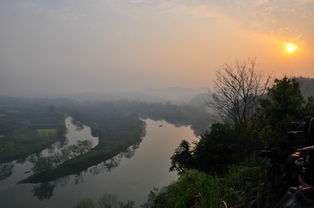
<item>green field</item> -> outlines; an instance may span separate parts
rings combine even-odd
[[[57,131],[56,129],[37,129],[37,131],[39,135],[39,136],[43,137],[48,136],[56,135]]]
[[[24,158],[36,152],[39,152],[59,140],[64,138],[66,128],[64,122],[64,115],[58,112],[48,103],[41,100],[35,100],[5,97],[0,97],[0,115],[1,113],[0,122],[0,162],[6,162]]]

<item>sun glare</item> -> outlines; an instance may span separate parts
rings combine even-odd
[[[299,47],[295,44],[290,42],[287,42],[286,44],[285,42],[286,52],[291,54],[296,52],[296,51],[298,48]]]

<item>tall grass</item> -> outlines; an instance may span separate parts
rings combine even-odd
[[[224,176],[217,176],[210,174],[193,170],[186,171],[178,180],[177,182],[159,191],[152,191],[149,196],[149,201],[142,207],[149,208],[224,208],[228,207],[245,208],[249,207],[260,208],[265,208],[270,206],[269,204],[271,196],[269,193],[269,186],[267,182],[267,177],[268,171],[267,164],[262,160],[252,158],[240,164],[231,166],[228,171]]]

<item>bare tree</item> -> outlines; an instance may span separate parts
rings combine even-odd
[[[246,60],[245,62],[236,61],[230,64],[224,64],[222,69],[218,70],[216,75],[215,88],[215,92],[208,96],[207,104],[211,107],[224,119],[228,119],[232,121],[236,126],[245,128],[249,125],[249,121],[257,106],[258,98],[265,93],[269,86],[270,82],[270,76],[265,76],[259,72],[255,71],[256,62],[256,58]]]

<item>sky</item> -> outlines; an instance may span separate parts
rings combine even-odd
[[[145,88],[181,87],[196,88],[212,88],[216,72],[226,63],[230,63],[236,60],[244,61],[255,56],[257,62],[256,69],[276,77],[289,76],[297,76],[314,77],[314,0],[184,0],[14,0],[0,0],[0,95],[22,96],[54,93],[63,94],[69,93],[123,91]],[[288,53],[285,45],[289,42],[295,44],[298,49],[293,53]]]

